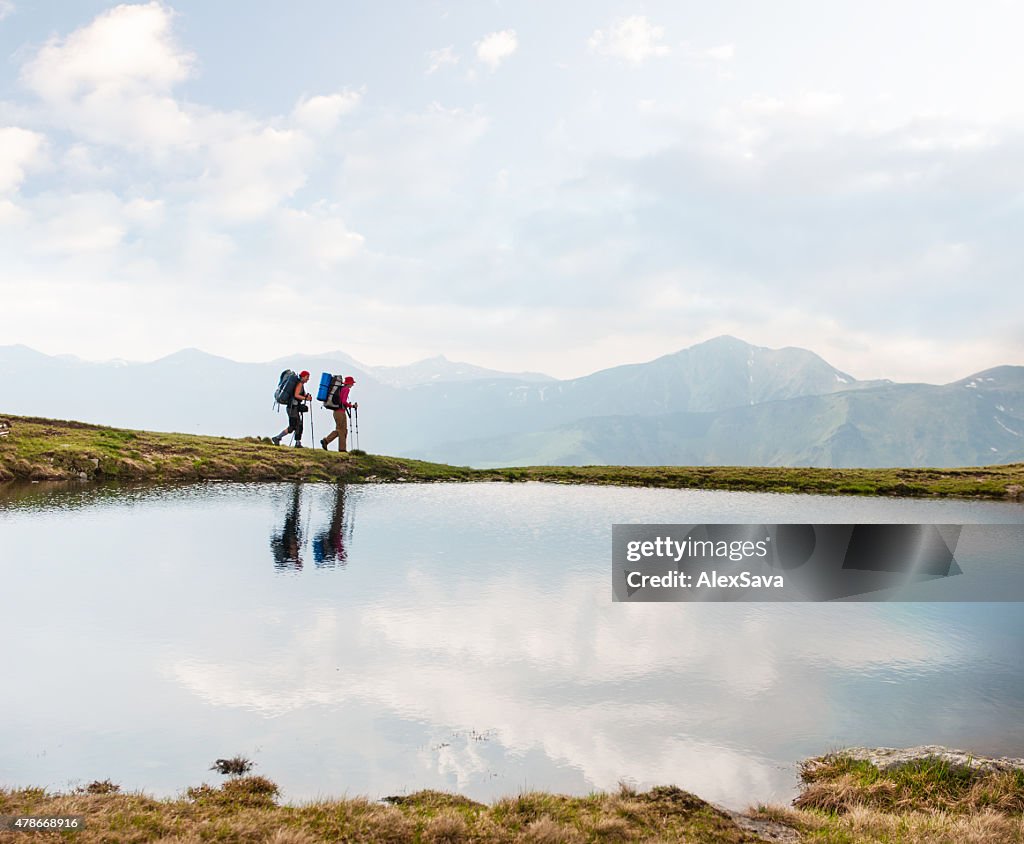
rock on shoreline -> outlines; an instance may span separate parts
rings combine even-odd
[[[955,767],[966,767],[982,771],[1001,772],[1015,770],[1024,770],[1024,758],[1002,757],[992,757],[980,755],[936,745],[924,745],[906,748],[879,747],[875,748],[859,747],[846,748],[821,758],[847,757],[859,761],[867,761],[883,772],[900,768],[908,764],[928,759],[944,761]]]

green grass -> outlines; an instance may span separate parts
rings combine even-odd
[[[38,789],[0,789],[0,814],[85,815],[85,828],[62,836],[62,840],[91,844],[95,842],[269,842],[273,844],[317,844],[321,842],[347,841],[377,844],[488,842],[545,842],[549,844],[583,844],[587,842],[693,842],[697,844],[750,844],[763,840],[741,829],[730,816],[685,791],[672,787],[575,797],[535,792],[502,799],[488,806],[461,796],[434,791],[423,791],[377,803],[361,798],[316,801],[299,805],[279,805],[277,785],[263,776],[232,778],[219,787],[204,785],[190,788],[178,799],[157,800],[140,793],[91,793],[85,790],[69,794],[51,794]]]
[[[1018,768],[996,770],[981,766],[957,765],[940,758],[927,757],[882,770],[870,762],[838,753],[807,760],[801,768],[803,787],[792,808],[759,806],[756,816],[787,825],[800,832],[802,841],[830,844],[860,844],[864,842],[886,842],[890,844],[962,844],[966,842],[989,842],[1007,844],[1024,842],[1024,772]]]
[[[278,785],[264,776],[235,776],[218,786],[206,784],[188,788],[178,798],[156,799],[141,793],[124,793],[108,779],[62,794],[38,788],[0,789],[0,815],[83,815],[85,828],[61,835],[62,840],[92,844],[243,842],[255,844],[311,844],[340,841],[373,844],[459,844],[482,843],[605,844],[689,842],[696,844],[752,844],[763,841],[832,844],[964,844],[1024,844],[1024,817],[1020,800],[1023,782],[1020,771],[996,771],[952,765],[938,759],[922,759],[888,771],[837,753],[807,761],[803,767],[804,792],[795,801],[796,808],[763,805],[745,814],[728,813],[675,786],[659,786],[643,792],[622,785],[617,792],[574,797],[543,792],[527,792],[485,804],[457,794],[427,790],[374,802],[365,798],[324,799],[293,805],[281,804]],[[23,839],[20,834],[0,832],[0,841]],[[832,799],[820,801],[824,788],[831,788]],[[980,798],[986,792],[998,799]]]
[[[6,416],[11,425],[10,435],[0,439],[0,481],[84,480],[175,481],[220,480],[257,481],[307,480],[340,482],[541,481],[554,483],[727,490],[761,492],[930,497],[958,497],[1024,500],[1024,464],[948,469],[842,469],[704,466],[538,466],[478,470],[354,451],[346,455],[314,448],[298,449],[277,446],[258,438],[238,439],[126,430],[69,421]]]
[[[928,757],[883,770],[868,761],[835,754],[808,760],[802,767],[801,776],[806,788],[793,804],[798,807],[841,813],[857,806],[891,811],[903,811],[937,809],[949,812],[976,812],[987,808],[1005,814],[1024,814],[1024,769],[995,771],[973,766],[953,764],[942,758]]]

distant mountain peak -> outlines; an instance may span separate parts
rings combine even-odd
[[[467,381],[475,381],[495,379],[514,379],[522,381],[554,381],[551,377],[543,374],[526,372],[512,373],[494,370],[463,362],[449,360],[445,355],[441,354],[402,366],[378,366],[369,368],[373,374],[383,382],[396,387],[411,387],[419,385]]]
[[[236,362],[222,356],[209,353],[194,347],[188,347],[171,353],[152,362],[156,364],[167,363],[191,363],[199,361],[215,361],[231,363],[236,363]]]
[[[695,344],[689,348],[695,348],[701,346],[741,346],[747,348],[764,348],[755,346],[746,341],[731,335],[723,334]]]

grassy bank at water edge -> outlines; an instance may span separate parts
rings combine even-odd
[[[0,816],[80,816],[77,829],[59,834],[68,842],[125,844],[221,842],[225,844],[319,844],[323,842],[490,844],[533,842],[540,844],[610,844],[614,842],[692,842],[696,844],[753,844],[757,842],[805,842],[919,844],[959,844],[963,842],[1024,843],[1024,773],[1019,768],[991,769],[927,756],[890,769],[840,754],[809,760],[802,769],[804,788],[792,807],[762,806],[744,813],[726,812],[672,785],[641,792],[622,785],[618,792],[576,797],[537,792],[508,797],[487,805],[453,794],[426,790],[377,802],[363,798],[323,799],[299,805],[281,805],[277,784],[263,776],[235,776],[218,787],[204,784],[186,789],[179,797],[159,800],[140,793],[123,794],[112,781],[95,782],[68,793],[51,793],[42,788],[0,789]],[[0,831],[0,842],[28,841],[24,832]]]
[[[7,435],[0,438],[0,480],[139,480],[172,481],[209,480],[267,481],[298,480],[344,482],[523,481],[766,492],[983,498],[1024,501],[1024,464],[944,469],[827,469],[774,467],[592,466],[576,467],[546,466],[480,470],[358,452],[344,455],[315,448],[296,449],[276,446],[258,438],[238,439],[129,430],[76,422],[0,415],[11,426]]]

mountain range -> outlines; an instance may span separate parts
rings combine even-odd
[[[613,367],[577,379],[559,380],[537,373],[506,373],[435,357],[403,367],[369,367],[344,353],[298,354],[265,363],[240,363],[189,348],[148,364],[119,361],[89,363],[70,356],[48,356],[23,346],[0,347],[0,372],[10,386],[0,411],[146,429],[236,436],[277,433],[286,423],[271,399],[282,368],[310,369],[314,390],[320,371],[355,375],[358,383],[352,397],[360,403],[360,444],[365,450],[481,467],[548,464],[717,465],[775,465],[845,467],[920,466],[971,466],[1024,461],[1024,366],[999,366],[946,385],[862,381],[835,368],[814,353],[800,348],[767,349],[730,337],[720,337],[645,363]],[[312,415],[316,438],[332,427],[327,412],[318,408]]]

